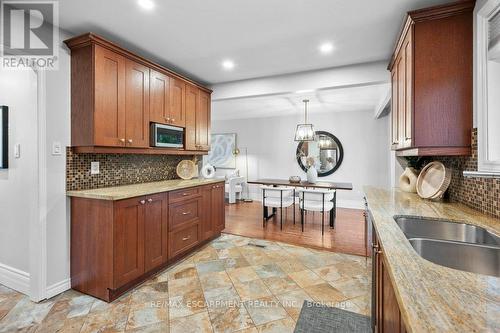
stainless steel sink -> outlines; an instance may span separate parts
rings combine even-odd
[[[487,230],[478,226],[462,223],[452,222],[448,222],[444,220],[437,220],[428,218],[401,216],[395,217],[396,222],[407,238],[427,238],[454,241],[478,244],[495,245],[500,246],[500,237],[498,237]]]
[[[494,234],[483,228],[465,223],[459,223],[443,220],[419,217],[403,216],[395,216],[394,219],[405,235],[416,252],[423,258],[437,264],[452,268],[475,273],[500,277],[500,238]]]
[[[447,241],[421,238],[410,238],[409,242],[418,254],[425,259],[437,264],[456,269],[470,272],[500,277],[500,247],[481,245],[477,245],[468,243]]]

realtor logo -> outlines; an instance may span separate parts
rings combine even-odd
[[[38,69],[56,69],[59,38],[58,23],[58,1],[2,1],[1,6],[1,13],[2,27],[0,47],[1,46],[2,68],[26,68],[35,67]]]

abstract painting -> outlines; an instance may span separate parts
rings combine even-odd
[[[208,163],[217,168],[230,169],[236,169],[236,157],[234,153],[234,149],[236,148],[236,133],[227,133],[225,134],[211,134],[211,149],[208,154]]]

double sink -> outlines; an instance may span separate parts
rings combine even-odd
[[[487,230],[478,226],[462,223],[430,218],[406,216],[395,216],[394,219],[409,241],[411,245],[421,257],[434,263],[456,269],[476,273],[500,277],[500,238]]]

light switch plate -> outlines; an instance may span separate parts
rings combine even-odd
[[[14,157],[18,159],[19,158],[21,157],[21,145],[18,143],[14,145]]]
[[[99,162],[91,162],[91,175],[99,174],[100,173],[100,169],[99,171],[100,166]]]
[[[57,156],[62,154],[62,150],[61,143],[59,142],[53,142],[52,147],[52,155]]]

